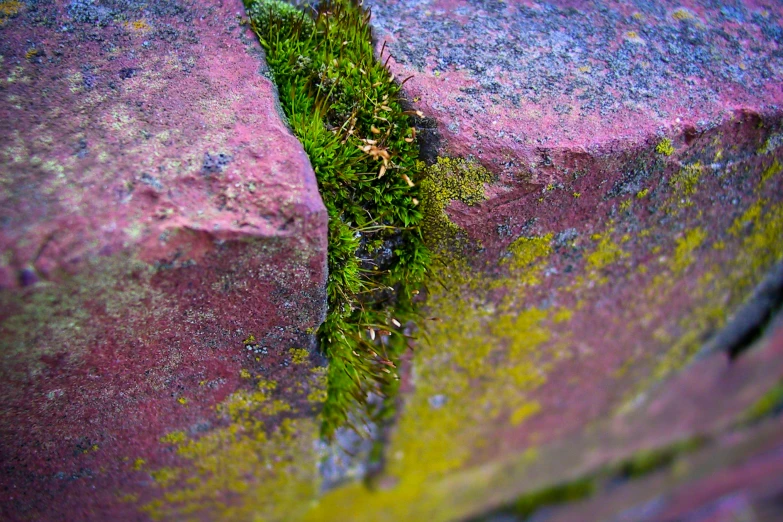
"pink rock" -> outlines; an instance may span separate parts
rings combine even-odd
[[[312,367],[324,364],[317,354],[305,364],[291,365],[289,348],[315,349],[313,334],[325,314],[326,214],[308,158],[285,124],[256,39],[240,22],[243,2],[152,3],[114,2],[110,4],[78,0],[31,5],[22,3],[0,26],[0,322],[0,399],[4,405],[0,426],[0,510],[3,519],[132,520],[141,516],[120,494],[137,494],[150,479],[131,465],[139,457],[152,469],[171,460],[170,452],[158,439],[174,429],[200,433],[221,425],[214,406],[232,393],[253,385],[240,379],[240,370],[290,383],[305,383]],[[305,415],[315,416],[314,406],[282,387],[277,393]]]
[[[441,152],[453,156],[473,155],[507,176],[529,175],[543,185],[561,178],[555,171],[575,156],[619,153],[644,144],[655,136],[699,134],[731,118],[739,110],[752,110],[762,114],[776,113],[783,99],[783,89],[779,80],[782,6],[774,1],[741,1],[728,6],[723,2],[657,2],[638,4],[609,0],[588,4],[566,0],[489,2],[462,0],[436,0],[425,2],[405,1],[369,2],[380,49],[397,78],[413,77],[405,83],[406,91],[424,113],[436,119],[443,142]]]

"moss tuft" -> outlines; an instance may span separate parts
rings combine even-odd
[[[244,0],[251,24],[266,52],[268,64],[279,91],[281,104],[293,131],[300,140],[311,161],[329,216],[329,245],[328,314],[318,331],[319,342],[330,360],[328,375],[328,395],[323,408],[323,434],[328,436],[355,415],[370,417],[387,415],[390,402],[372,412],[365,399],[371,393],[390,398],[396,387],[396,367],[400,354],[407,345],[402,329],[406,322],[415,320],[413,299],[431,260],[422,238],[416,134],[400,101],[400,87],[389,70],[375,59],[368,13],[356,1],[334,0],[321,3],[317,9],[306,12],[280,0]]]

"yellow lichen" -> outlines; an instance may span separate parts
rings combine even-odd
[[[678,239],[674,255],[674,260],[672,264],[672,271],[675,276],[681,275],[694,261],[694,252],[701,247],[707,237],[706,232],[701,228],[696,228],[687,231],[684,236]]]
[[[551,233],[541,237],[521,237],[512,243],[508,248],[510,256],[501,261],[501,265],[508,267],[511,272],[515,274],[514,280],[525,286],[532,286],[540,283],[540,275],[541,267],[534,267],[535,264],[551,255],[552,251],[552,241],[553,235]]]
[[[781,172],[783,168],[779,162],[776,158],[771,165],[762,172],[761,179],[762,187],[764,183],[765,184],[772,178]]]
[[[146,33],[151,31],[151,26],[144,20],[137,20],[133,21],[124,23],[125,27],[136,33]]]
[[[671,156],[675,151],[675,150],[670,139],[666,138],[657,144],[656,148],[656,152],[663,155],[667,156]]]
[[[520,424],[526,420],[540,411],[541,407],[540,403],[536,402],[531,402],[521,406],[514,411],[511,416],[510,420],[511,424],[515,426]]]
[[[454,237],[460,229],[447,217],[446,210],[451,201],[457,200],[468,205],[476,205],[485,199],[484,185],[491,182],[493,177],[487,170],[475,162],[465,160],[440,157],[434,165],[426,168],[424,177],[420,184],[423,197],[421,207],[424,216],[423,235],[435,246]],[[425,169],[422,163],[419,169]]]
[[[598,242],[594,250],[586,256],[586,266],[589,271],[597,271],[605,268],[623,258],[628,257],[628,253],[624,252],[622,248],[613,241],[611,236],[612,230],[602,234],[594,234],[591,239]]]
[[[187,435],[182,431],[173,431],[161,437],[160,442],[167,444],[178,444],[183,442],[187,439]]]
[[[293,364],[300,365],[308,362],[309,357],[309,353],[306,349],[296,348],[290,348],[289,352]]]
[[[685,8],[679,8],[673,11],[671,16],[676,20],[681,21],[690,20],[695,18],[693,14],[689,10]]]
[[[0,23],[2,23],[4,18],[9,18],[15,16],[20,12],[24,5],[21,1],[15,0],[2,0],[0,3]]]
[[[703,168],[700,162],[698,162],[686,166],[671,177],[669,183],[676,195],[685,196],[689,196],[693,195],[697,192],[696,188],[699,182]]]

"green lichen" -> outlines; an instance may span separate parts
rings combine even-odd
[[[284,2],[273,0],[244,0],[251,23],[266,53],[268,63],[280,95],[280,102],[292,128],[310,158],[329,215],[328,282],[328,314],[318,331],[319,342],[329,358],[328,396],[323,408],[323,433],[328,437],[352,415],[374,418],[387,416],[392,400],[376,411],[364,402],[369,393],[391,398],[397,385],[397,361],[407,344],[401,329],[405,323],[417,319],[412,301],[429,265],[429,252],[422,242],[418,154],[416,133],[400,101],[400,87],[386,67],[375,59],[368,13],[355,1],[335,0],[321,3],[315,11],[302,11]]]

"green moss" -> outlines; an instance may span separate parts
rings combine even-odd
[[[691,452],[700,448],[705,444],[705,439],[698,437],[694,437],[675,442],[665,447],[639,451],[617,466],[618,471],[624,478],[638,478],[668,466],[673,463],[675,459],[684,454]]]
[[[743,416],[742,423],[751,423],[756,422],[770,415],[779,410],[783,409],[783,380],[774,386],[760,398],[747,410]]]
[[[528,517],[541,508],[547,506],[557,505],[584,499],[592,495],[596,489],[596,481],[594,477],[589,476],[535,491],[526,494],[518,498],[508,510],[512,513],[524,518]]]
[[[666,138],[657,144],[656,149],[655,149],[657,153],[667,156],[671,156],[675,151],[675,150],[670,139]]]
[[[304,12],[279,0],[244,0],[251,23],[267,55],[267,62],[279,91],[281,104],[292,128],[310,158],[329,216],[329,244],[328,315],[317,332],[322,347],[329,357],[328,395],[323,410],[323,433],[329,437],[352,413],[366,416],[387,415],[386,408],[371,412],[363,400],[371,392],[390,398],[397,384],[396,364],[406,344],[401,325],[416,318],[412,301],[429,265],[429,253],[422,240],[418,156],[417,136],[400,101],[400,88],[387,68],[375,60],[368,12],[351,0],[334,0],[321,3],[315,12]],[[377,332],[390,332],[381,343],[374,341]]]

